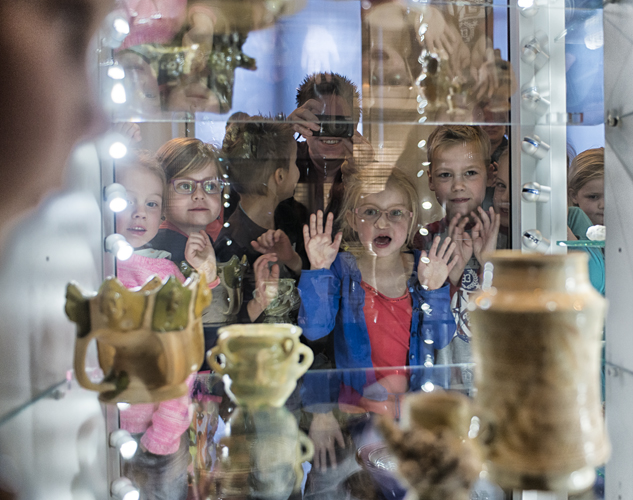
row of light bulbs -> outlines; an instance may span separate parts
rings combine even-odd
[[[138,443],[127,430],[122,429],[118,429],[110,433],[109,440],[110,447],[116,449],[123,459],[131,459],[135,454],[138,447]],[[139,490],[133,484],[129,478],[125,477],[120,477],[112,481],[110,488],[112,497],[117,500],[139,500],[140,494]]]
[[[542,31],[538,30],[531,36],[524,38],[521,42],[521,58],[524,63],[533,65],[535,74],[549,62],[549,56],[547,52],[548,36]],[[544,115],[550,109],[550,102],[543,96],[533,79],[521,88],[521,101],[524,108],[538,116]],[[524,136],[521,147],[523,152],[539,161],[545,158],[550,150],[550,146],[537,135],[533,134]],[[536,182],[529,182],[522,185],[521,195],[524,201],[542,203],[549,202],[551,195],[551,188]],[[522,240],[523,246],[529,250],[544,253],[549,249],[550,241],[537,229],[523,231]],[[518,0],[517,5],[522,16],[527,17],[532,17],[537,14],[539,8],[536,0]]]

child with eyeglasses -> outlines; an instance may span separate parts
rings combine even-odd
[[[126,188],[128,203],[126,209],[116,214],[116,231],[125,237],[135,250],[131,258],[126,260],[119,260],[117,266],[117,277],[126,287],[131,288],[143,285],[151,276],[156,274],[162,279],[174,274],[182,283],[185,278],[176,264],[170,260],[171,255],[167,251],[150,248],[146,248],[146,244],[158,234],[164,208],[165,174],[155,158],[148,153],[142,151],[136,153],[134,157],[117,164],[116,180]],[[214,251],[209,239],[198,233],[193,233],[186,242],[183,254],[194,269],[205,274],[207,282],[214,287],[218,284]]]
[[[165,210],[166,220],[162,223],[157,235],[148,245],[154,249],[167,250],[171,255],[170,259],[178,265],[184,262],[194,267],[185,251],[190,240],[202,240],[210,246],[214,267],[218,258],[221,265],[237,253],[231,247],[221,248],[217,253],[213,247],[222,226],[222,190],[228,182],[220,165],[220,155],[214,147],[195,138],[174,138],[163,145],[158,151],[156,156],[165,174],[167,183]],[[241,300],[241,284],[223,284],[214,291],[214,300],[202,315],[205,329],[205,348],[209,350],[215,343],[219,326],[237,321],[237,307],[232,309],[231,296],[233,301]],[[269,262],[277,260],[274,255],[268,253],[252,263],[256,284],[261,292],[254,303],[248,307],[264,310],[272,299],[278,278],[278,268],[269,266]]]
[[[222,210],[221,194],[225,183],[219,165],[219,156],[214,147],[194,138],[175,138],[164,144],[158,151],[156,156],[165,173],[167,184],[165,206],[165,218],[156,237],[150,243],[150,247],[168,251],[172,254],[171,260],[178,265],[185,260],[184,251],[188,237],[195,233],[206,234],[212,240],[216,238],[222,226],[221,216]]]
[[[185,499],[187,494],[188,439],[186,432],[191,422],[189,395],[155,404],[137,404],[121,411],[121,428],[128,430],[140,444],[140,451],[131,459],[124,463],[125,474],[138,484],[148,498],[164,498]],[[173,275],[182,283],[185,278],[167,252],[146,247],[147,242],[157,235],[164,207],[165,173],[153,156],[146,152],[138,152],[132,157],[117,163],[116,180],[126,188],[128,204],[126,209],[116,214],[116,229],[135,249],[134,253],[128,260],[117,260],[117,277],[127,288],[142,287],[154,274],[163,279]],[[204,273],[211,289],[220,284],[216,274],[215,256],[209,237],[194,233],[186,242],[184,253],[187,260],[200,273]],[[187,381],[191,388],[194,379],[192,375]]]
[[[419,226],[420,205],[416,189],[403,172],[394,168],[383,189],[376,189],[357,178],[346,182],[343,206],[338,221],[343,231],[332,237],[333,215],[329,214],[325,221],[321,210],[311,216],[309,226],[304,226],[304,238],[311,269],[302,271],[299,288],[302,301],[299,313],[299,324],[308,340],[319,339],[333,332],[336,369],[418,366],[434,364],[436,351],[448,345],[455,331],[455,323],[450,310],[450,299],[447,278],[455,263],[452,257],[455,246],[448,237],[441,245],[439,236],[429,251],[410,250],[413,237]],[[305,377],[302,395],[307,406],[325,402],[338,403],[339,409],[352,413],[365,412],[397,415],[400,396],[414,383],[413,372],[393,369],[385,371],[350,370],[343,374],[337,387],[328,387],[328,382],[318,383],[318,377]],[[315,410],[310,430],[315,446],[315,468],[323,470],[326,466],[326,454],[335,465],[334,440],[344,447],[344,440],[333,413]],[[342,241],[348,251],[338,252]]]

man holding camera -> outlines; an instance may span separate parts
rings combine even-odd
[[[307,140],[298,143],[297,158],[297,166],[300,172],[300,178],[294,198],[306,205],[310,214],[325,209],[326,213],[333,212],[336,218],[342,200],[343,188],[341,167],[346,160],[350,169],[361,168],[373,160],[373,147],[356,131],[360,116],[360,102],[358,90],[350,80],[343,76],[333,73],[316,73],[305,78],[297,92],[297,109],[287,118],[295,130]]]

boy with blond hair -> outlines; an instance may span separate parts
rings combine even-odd
[[[456,244],[455,254],[458,260],[449,277],[451,293],[451,306],[457,325],[456,334],[449,346],[438,352],[437,364],[467,363],[471,361],[470,344],[470,332],[467,307],[469,298],[480,286],[480,277],[486,254],[495,250],[501,217],[491,208],[486,212],[482,207],[489,178],[493,176],[490,160],[490,142],[488,136],[480,126],[454,125],[444,125],[436,128],[429,137],[427,143],[427,152],[429,164],[428,177],[429,186],[446,212],[446,217],[426,226],[417,234],[414,243],[415,248],[428,250],[435,236],[450,237]]]

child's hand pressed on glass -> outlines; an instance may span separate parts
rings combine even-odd
[[[465,227],[468,222],[468,217],[463,217],[457,213],[450,221],[448,229],[448,235],[455,244],[454,257],[455,261],[455,265],[449,272],[449,277],[452,284],[457,285],[461,280],[465,267],[473,254],[473,242],[471,236],[466,232]]]
[[[496,214],[491,206],[488,212],[478,207],[477,213],[472,211],[471,216],[476,222],[471,231],[472,237],[473,250],[476,258],[482,264],[485,262],[487,254],[494,252],[496,249],[500,223],[500,214]]]
[[[280,229],[274,230],[270,229],[255,240],[251,242],[252,247],[258,252],[263,254],[272,253],[276,254],[279,262],[296,272],[300,272],[302,265],[301,258],[293,248],[288,236]]]
[[[320,209],[316,215],[311,213],[310,220],[310,225],[304,225],[303,231],[305,248],[311,265],[311,270],[325,269],[329,269],[336,258],[342,238],[342,233],[338,232],[332,240],[333,214],[328,214],[324,227],[323,213]]]
[[[426,289],[435,290],[443,286],[447,278],[459,259],[453,256],[454,252],[456,248],[456,244],[448,236],[440,246],[441,236],[436,236],[428,253],[422,250],[420,261],[418,267],[418,279],[421,285]]]
[[[250,319],[253,323],[277,296],[280,270],[278,264],[270,265],[270,263],[277,261],[277,255],[270,253],[261,256],[253,263],[253,270],[255,278],[255,290],[253,294],[253,299],[248,302],[247,307],[247,311]]]
[[[327,470],[327,458],[329,457],[330,463],[333,469],[337,467],[335,444],[342,448],[345,447],[344,439],[338,422],[331,411],[327,413],[314,413],[312,422],[309,431],[309,437],[313,441],[315,450],[313,464],[316,470],[323,471]]]
[[[270,265],[270,263],[277,261],[277,256],[273,253],[268,253],[259,257],[255,262],[253,267],[256,283],[256,289],[255,298],[264,311],[277,296],[280,271],[277,264]]]
[[[208,236],[203,229],[198,232],[190,233],[185,249],[185,260],[202,275],[203,272],[206,276],[206,280],[210,283],[216,280],[217,275],[216,260],[214,249]]]

